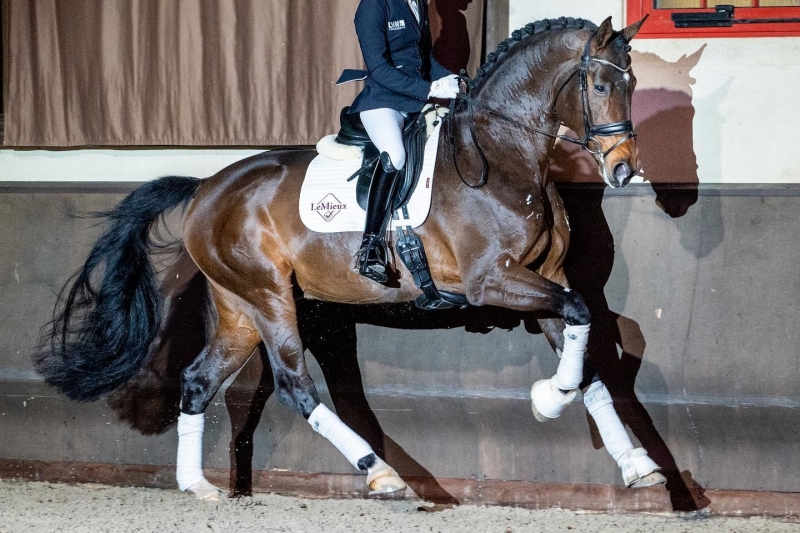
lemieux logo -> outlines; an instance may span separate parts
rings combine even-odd
[[[326,222],[330,222],[340,211],[347,209],[347,205],[340,202],[334,195],[329,193],[321,200],[315,204],[311,203],[311,211],[317,212]]]
[[[405,29],[405,23],[404,19],[400,19],[402,20],[390,21],[388,23],[388,30],[391,31],[395,31]]]

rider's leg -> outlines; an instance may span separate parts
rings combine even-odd
[[[381,108],[360,112],[360,118],[371,140],[375,145],[379,153],[386,152],[397,170],[401,169],[405,166],[406,156],[402,134],[405,118],[401,112],[387,108]]]
[[[370,137],[381,155],[381,160],[377,167],[369,191],[364,234],[358,256],[358,269],[361,274],[380,283],[385,283],[389,280],[386,271],[387,254],[385,246],[384,236],[390,215],[392,198],[400,169],[404,166],[406,157],[402,136],[404,117],[400,112],[390,109],[382,108],[361,112],[361,119]]]

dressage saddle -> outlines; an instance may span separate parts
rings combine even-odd
[[[412,275],[415,283],[423,292],[415,301],[415,305],[424,310],[446,309],[454,307],[465,308],[468,304],[466,296],[438,290],[433,282],[422,242],[410,226],[404,226],[398,233],[396,246],[398,254]],[[407,219],[406,206],[418,182],[422,169],[425,145],[427,140],[427,124],[424,112],[406,115],[403,131],[403,137],[406,150],[406,164],[399,174],[390,209],[398,220],[397,210],[404,211]],[[366,211],[370,185],[377,166],[380,162],[380,154],[370,139],[358,115],[348,113],[350,107],[344,107],[340,114],[340,130],[336,137],[337,143],[361,147],[363,151],[362,165],[347,181],[357,179],[356,189],[357,203]]]
[[[346,145],[358,146],[363,149],[362,166],[347,181],[357,179],[356,188],[356,194],[358,205],[366,211],[368,193],[375,168],[379,161],[380,155],[377,149],[370,139],[357,113],[349,114],[349,106],[343,108],[340,114],[340,130],[336,137],[336,142]],[[406,117],[403,129],[404,144],[407,152],[407,163],[401,172],[390,210],[394,211],[407,204],[416,186],[421,172],[426,138],[426,125],[424,117],[419,113],[411,113]]]

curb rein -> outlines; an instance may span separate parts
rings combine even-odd
[[[464,178],[459,168],[455,151],[455,139],[452,121],[448,127],[448,142],[452,162],[461,181],[470,188],[480,188],[486,184],[488,173],[488,162],[476,136],[474,114],[476,108],[516,126],[530,133],[543,135],[552,139],[558,139],[575,144],[599,158],[601,165],[611,152],[629,140],[636,137],[632,120],[592,125],[591,111],[588,94],[588,63],[593,62],[612,67],[623,73],[628,73],[633,65],[624,68],[599,57],[590,55],[590,45],[597,32],[593,32],[587,41],[582,55],[580,67],[570,75],[557,92],[553,104],[553,108],[557,116],[556,104],[561,93],[568,83],[579,73],[582,112],[584,127],[584,135],[582,139],[561,134],[554,134],[522,123],[479,102],[472,97],[471,93],[475,86],[474,80],[468,77],[463,69],[457,79],[464,82],[467,89],[466,93],[460,93],[450,102],[448,118],[454,121],[455,113],[460,102],[464,102],[469,113],[469,125],[470,137],[478,152],[482,165],[481,176],[477,184],[470,184]],[[609,136],[626,134],[606,151],[601,151],[597,136]],[[593,150],[588,146],[592,141],[599,147]]]

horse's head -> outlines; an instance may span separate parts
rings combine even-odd
[[[581,144],[593,154],[598,163],[598,170],[605,183],[612,187],[624,187],[639,169],[639,162],[631,118],[631,100],[636,81],[631,68],[630,47],[628,43],[637,33],[644,19],[617,32],[613,30],[610,16],[585,41],[575,44],[581,51],[578,70],[574,70],[574,63],[564,67],[571,69],[566,80],[557,93],[555,104],[559,119],[568,127],[582,136]],[[577,37],[586,33],[576,33]]]

